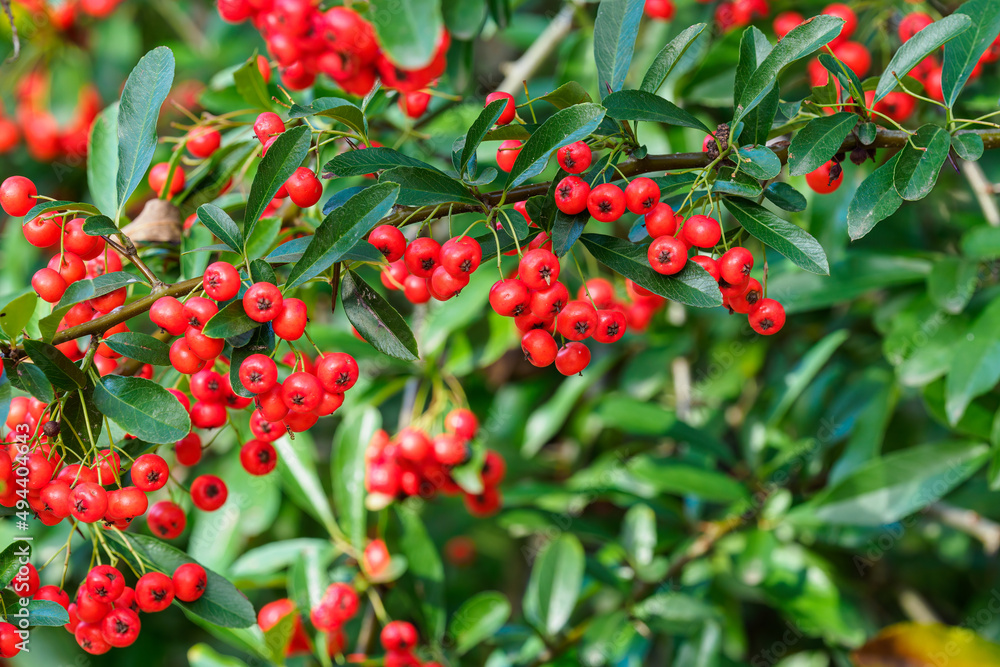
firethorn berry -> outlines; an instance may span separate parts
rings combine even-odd
[[[560,266],[558,257],[548,250],[538,249],[529,251],[523,255],[519,263],[518,272],[520,279],[529,290],[544,290],[549,288],[553,283],[557,281],[560,273]]]
[[[560,313],[569,301],[569,293],[564,284],[555,281],[549,288],[531,291],[529,304],[531,313],[541,319],[551,319]]]
[[[861,44],[851,41],[846,41],[832,47],[834,54],[860,78],[866,77],[871,65],[871,56],[867,48]]]
[[[116,308],[124,304],[127,297],[127,292],[126,288],[120,288],[112,292],[91,299],[87,302],[94,311],[104,314],[109,313]]]
[[[21,176],[11,176],[4,180],[0,187],[0,206],[9,216],[18,217],[26,215],[35,204],[35,199],[37,192],[35,184],[28,178]]]
[[[773,299],[764,298],[759,300],[751,308],[749,314],[749,322],[754,331],[762,335],[772,335],[779,332],[785,323],[786,315],[784,309],[780,303]]]
[[[522,146],[522,142],[518,140],[507,140],[502,142],[497,152],[496,158],[499,168],[506,173],[510,172],[520,152]]]
[[[10,586],[15,593],[20,597],[29,598],[33,597],[39,587],[40,583],[38,572],[34,565],[29,562],[20,566],[13,579]]]
[[[316,608],[311,611],[311,620],[316,628],[325,631],[332,630],[341,626],[356,615],[359,607],[359,599],[357,594],[349,584],[337,582],[332,584],[328,587]]]
[[[442,245],[439,259],[442,266],[451,274],[456,276],[472,274],[479,266],[482,259],[482,249],[478,241],[468,236],[451,238]]]
[[[79,622],[74,631],[75,638],[79,646],[88,653],[94,655],[101,655],[106,653],[111,650],[112,646],[104,639],[102,629],[99,622],[92,623],[84,622]]]
[[[308,413],[316,409],[321,401],[323,388],[319,380],[314,375],[304,372],[297,372],[291,374],[282,384],[282,399],[291,412]]]
[[[427,237],[419,237],[411,242],[406,248],[403,256],[406,267],[412,275],[422,278],[429,278],[435,267],[439,265],[441,246],[434,239]]]
[[[754,262],[753,257],[749,250],[743,247],[734,247],[728,251],[719,259],[718,264],[720,278],[730,284],[740,284],[750,275]]]
[[[101,602],[109,603],[117,600],[125,589],[125,580],[120,571],[109,565],[98,565],[89,572],[85,580],[87,591],[92,598]]]
[[[516,112],[516,108],[514,99],[512,95],[508,93],[498,91],[487,95],[485,101],[484,108],[497,100],[507,100],[496,122],[497,125],[506,125],[515,119]]]
[[[929,25],[934,22],[932,17],[923,12],[913,12],[906,15],[900,22],[898,28],[898,34],[901,41],[905,42]]]
[[[343,393],[353,387],[359,376],[359,369],[357,363],[353,357],[346,353],[336,352],[338,353],[325,353],[317,362],[316,375],[323,388],[327,391],[333,393]]]
[[[71,507],[70,511],[73,517],[84,523],[95,523],[103,517],[107,509],[107,495],[104,489],[96,483],[90,482],[85,482],[77,485],[73,490],[70,496]]]
[[[460,437],[470,440],[474,437],[479,427],[479,423],[475,414],[470,410],[462,408],[456,408],[449,412],[445,419],[445,428]]]
[[[276,336],[287,341],[297,340],[303,335],[308,319],[308,310],[305,302],[296,298],[284,298],[278,315],[272,322],[272,327]]]
[[[284,132],[285,128],[284,123],[277,114],[270,112],[264,112],[258,116],[253,126],[254,131],[259,141],[263,144],[269,138],[273,136]]]
[[[486,454],[481,472],[481,478],[484,484],[489,487],[493,487],[499,485],[504,479],[506,472],[506,464],[504,458],[498,453],[492,450],[488,450]]]
[[[568,302],[555,321],[558,332],[566,338],[573,341],[583,340],[591,336],[595,329],[597,322],[596,309],[587,301],[576,300]]]
[[[545,367],[551,365],[555,359],[558,350],[558,346],[551,334],[543,329],[535,329],[525,333],[521,340],[521,347],[526,359],[533,365],[537,367]]]
[[[192,297],[185,302],[183,306],[183,315],[188,325],[196,329],[201,329],[218,311],[218,307],[214,302],[209,299],[201,297]]]
[[[141,611],[147,613],[152,613],[162,611],[168,607],[173,600],[175,595],[174,585],[170,577],[160,572],[147,572],[138,579],[135,587],[136,601]]]
[[[592,152],[590,147],[583,141],[578,141],[557,149],[557,160],[561,168],[569,174],[580,174],[587,170],[590,166],[592,159]]]
[[[94,599],[88,592],[86,586],[81,586],[78,590],[76,597],[77,613],[80,620],[84,622],[91,623],[100,621],[111,609],[111,604]]]
[[[833,161],[829,161],[820,167],[806,175],[806,179],[807,183],[812,190],[819,194],[828,194],[838,189],[843,180],[843,171],[841,166]]]
[[[403,288],[404,282],[409,273],[402,259],[391,263],[380,272],[380,278],[382,283],[387,289],[394,290],[399,290]]]
[[[203,288],[208,296],[217,301],[227,301],[236,297],[241,285],[241,279],[237,269],[227,262],[218,261],[211,264],[206,268],[203,278]]]
[[[694,215],[685,222],[681,232],[685,242],[691,246],[702,248],[711,248],[718,244],[721,238],[721,225],[717,220],[703,215]]]
[[[67,284],[63,277],[56,271],[49,268],[44,268],[37,271],[33,276],[31,280],[32,287],[39,297],[45,301],[51,303],[56,303],[61,299],[67,288]]]
[[[804,21],[804,17],[796,11],[786,11],[777,15],[773,22],[773,29],[777,36],[781,38]]]
[[[609,309],[597,310],[597,322],[592,335],[594,339],[598,342],[607,344],[616,342],[624,336],[627,326],[626,317],[622,311]]]
[[[277,464],[277,452],[271,443],[252,438],[240,449],[240,460],[243,467],[249,474],[257,476],[265,475],[273,471]]]
[[[411,623],[403,621],[393,621],[385,625],[380,634],[380,642],[384,649],[391,652],[397,652],[408,651],[412,649],[417,645],[418,637],[416,629]]]
[[[190,379],[190,390],[193,397],[198,401],[213,402],[219,402],[223,400],[225,391],[224,383],[220,374],[214,371],[207,369],[203,369],[193,375]]]
[[[198,428],[207,429],[218,428],[226,424],[227,417],[226,406],[222,403],[210,403],[202,401],[198,401],[192,407],[190,415],[192,425]]]
[[[690,261],[698,264],[712,276],[712,278],[718,282],[720,279],[719,266],[717,261],[705,255],[697,255],[690,258]]]
[[[320,403],[314,412],[320,417],[332,414],[343,405],[344,397],[343,393],[335,393],[324,390]]]
[[[69,516],[70,512],[70,500],[71,490],[68,483],[58,481],[52,481],[41,490],[39,495],[41,500],[46,506],[51,513],[62,518]]]
[[[363,570],[370,576],[377,576],[383,572],[389,564],[391,559],[388,549],[384,541],[380,539],[376,539],[370,541],[366,546],[363,553],[361,565]]]
[[[398,98],[397,104],[402,112],[410,118],[417,119],[421,117],[425,112],[431,100],[431,94],[423,91],[414,91],[401,94]]]
[[[221,134],[215,129],[202,127],[194,130],[188,135],[186,146],[191,155],[197,158],[208,158],[218,149],[221,143]]]
[[[569,215],[577,215],[588,209],[588,202],[591,189],[588,183],[577,176],[567,176],[560,181],[555,190],[556,205],[559,210]]]
[[[196,465],[201,460],[202,454],[202,444],[200,436],[195,432],[192,431],[187,435],[175,444],[175,454],[178,464],[189,467]]]
[[[658,205],[660,197],[660,189],[656,182],[651,179],[643,177],[639,177],[632,180],[625,188],[625,199],[628,210],[637,215],[643,215],[651,211]]]
[[[729,299],[730,307],[736,312],[743,314],[748,314],[753,307],[762,299],[763,293],[761,284],[755,278],[750,278],[745,292],[739,296]]]
[[[282,383],[277,383],[270,389],[263,392],[257,396],[257,410],[254,414],[259,414],[269,422],[279,422],[288,414],[289,410],[282,397]]]
[[[267,282],[259,282],[253,284],[244,295],[243,300],[244,309],[248,317],[257,322],[268,322],[276,318],[280,311],[283,299],[280,291],[274,284]]]
[[[720,291],[725,300],[731,300],[743,295],[749,287],[749,277],[745,277],[740,283],[732,284],[720,280],[719,287]]]
[[[467,286],[470,280],[468,274],[460,273],[456,275],[451,273],[443,266],[439,266],[434,269],[431,276],[427,281],[428,289],[435,298],[440,301],[445,301],[459,294],[462,289]]]
[[[408,301],[414,304],[420,304],[428,302],[431,296],[426,280],[417,276],[412,275],[408,275],[403,282],[404,288],[404,294]]]
[[[286,181],[285,187],[293,203],[300,208],[308,208],[316,204],[322,196],[323,188],[321,183],[312,170],[306,167],[298,167]]]
[[[147,517],[147,523],[153,534],[162,539],[174,539],[182,533],[186,525],[186,516],[182,508],[170,501],[159,501],[150,508]],[[135,590],[138,592],[138,585]]]
[[[40,216],[32,219],[24,223],[22,227],[22,231],[27,241],[32,245],[36,247],[43,248],[49,247],[58,242],[62,233],[59,226],[52,219],[44,219]]]
[[[899,123],[906,122],[916,109],[916,99],[908,94],[901,92],[891,92],[878,102],[873,104],[874,100],[874,91],[868,91],[866,94],[866,104],[876,112],[881,113],[885,115]]]
[[[184,304],[172,296],[164,296],[157,299],[150,308],[149,313],[150,319],[158,326],[172,335],[182,335],[190,323],[184,314]]]
[[[67,610],[70,603],[70,599],[67,593],[57,586],[51,585],[47,585],[39,588],[34,594],[33,599],[38,600],[46,600],[55,602]]]
[[[64,229],[63,247],[65,251],[75,253],[84,260],[95,259],[106,246],[103,238],[86,234],[83,230],[84,218],[74,218],[65,224]]]
[[[262,354],[253,354],[245,359],[241,364],[239,374],[241,382],[246,390],[255,394],[260,394],[272,388],[277,381],[277,367],[272,358]]]
[[[86,268],[82,259],[74,253],[64,252],[51,258],[47,266],[51,269],[58,271],[68,285],[82,279],[86,276]]]
[[[392,225],[379,225],[373,229],[369,235],[368,241],[385,256],[387,262],[395,262],[402,258],[406,247],[406,240],[402,232],[396,227]]]
[[[148,499],[142,491],[135,487],[126,487],[108,492],[108,509],[105,518],[115,520],[130,520],[145,513],[148,507]]]
[[[148,182],[151,189],[159,196],[164,190],[170,170],[170,164],[166,162],[155,164],[150,171],[148,178]],[[185,174],[183,170],[180,166],[175,166],[166,194],[170,196],[178,194],[184,187],[186,180]]]
[[[495,283],[490,290],[489,299],[490,304],[496,313],[502,316],[515,317],[524,313],[528,310],[530,301],[528,287],[519,279],[505,279]]]
[[[543,329],[549,331],[554,331],[554,320],[550,318],[539,318],[529,311],[521,315],[514,318],[516,328],[522,333],[535,329]]]
[[[665,235],[657,238],[651,243],[647,251],[647,255],[650,265],[654,271],[666,275],[672,275],[682,271],[687,261],[687,246],[680,240],[673,236]]]
[[[591,358],[591,354],[589,348],[581,342],[569,342],[559,349],[556,355],[555,360],[556,369],[562,374],[568,376],[580,373],[588,366]]]
[[[184,563],[176,569],[171,578],[173,583],[176,598],[185,602],[193,602],[201,598],[208,585],[207,573],[203,567],[197,563]]]
[[[652,18],[663,21],[669,21],[673,18],[675,9],[672,0],[646,0],[644,9],[646,14]]]
[[[591,216],[602,222],[612,222],[620,218],[626,210],[626,203],[625,196],[620,187],[611,183],[606,183],[597,186],[591,190],[587,198],[587,208]]]
[[[101,622],[101,635],[110,646],[120,648],[132,645],[136,640],[139,634],[141,625],[139,617],[135,612],[127,608],[115,608]]]
[[[220,338],[212,338],[203,334],[201,330],[189,326],[185,332],[184,339],[192,353],[204,361],[211,361],[218,357],[222,352],[225,344],[225,340]]]
[[[831,44],[832,45],[842,42],[850,38],[853,34],[857,26],[857,17],[854,11],[848,5],[841,3],[832,3],[823,9],[822,14],[834,16],[842,18],[845,22],[838,36]]]
[[[494,515],[500,508],[502,504],[502,499],[499,490],[494,487],[485,487],[480,494],[464,494],[463,500],[467,509],[472,516],[479,517],[486,517]]]

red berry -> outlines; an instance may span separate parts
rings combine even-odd
[[[838,36],[831,44],[836,44],[848,39],[854,32],[857,26],[857,17],[854,11],[848,5],[841,3],[832,3],[823,9],[822,14],[834,16],[842,18],[845,22]]]
[[[653,270],[664,275],[672,275],[681,271],[686,263],[688,250],[686,245],[676,237],[667,235],[656,238],[650,245],[647,252],[648,261]]]
[[[265,475],[273,471],[277,464],[277,452],[271,443],[252,438],[240,449],[240,460],[243,467],[250,475],[260,476]]]
[[[591,216],[601,222],[612,222],[618,219],[624,214],[626,207],[625,195],[619,187],[611,183],[605,183],[593,188],[587,198],[587,208]]]
[[[176,598],[185,602],[193,602],[201,598],[207,588],[208,582],[207,573],[201,565],[192,562],[183,564],[176,569],[171,578],[173,583]]]
[[[282,400],[291,412],[302,413],[308,413],[313,411],[318,407],[322,397],[323,388],[316,376],[305,372],[297,372],[290,375],[284,382],[282,386]]]
[[[507,100],[496,122],[499,125],[506,125],[515,119],[516,112],[516,108],[513,96],[505,92],[493,92],[486,96],[484,107],[489,105],[493,102],[499,100]]]
[[[498,453],[492,450],[488,450],[481,471],[481,477],[485,486],[490,487],[494,487],[498,485],[503,481],[506,471],[506,465],[503,457]]]
[[[659,203],[661,193],[658,185],[651,179],[643,177],[639,177],[632,180],[627,186],[625,190],[626,205],[629,211],[638,215],[643,215],[653,210]]]
[[[212,402],[196,401],[192,407],[190,415],[192,425],[196,428],[209,429],[218,428],[226,424],[227,416],[227,412],[224,403]]]
[[[663,21],[670,21],[674,15],[674,6],[672,0],[646,0],[644,8],[646,14],[652,18]]]
[[[777,15],[774,20],[773,25],[774,31],[779,38],[784,37],[785,35],[804,21],[804,17],[796,11],[786,11]]]
[[[245,389],[251,393],[259,394],[267,391],[277,384],[277,366],[271,358],[262,354],[253,354],[245,359],[241,364],[239,374],[241,382]]]
[[[832,47],[834,54],[860,78],[864,78],[867,74],[871,65],[871,56],[868,50],[864,45],[851,41],[846,41]]]
[[[461,273],[456,275],[448,272],[446,268],[442,266],[438,266],[433,271],[430,278],[427,281],[428,288],[433,296],[440,301],[444,301],[458,295],[463,288],[468,285],[470,279],[467,274]]]
[[[590,186],[582,179],[577,176],[567,176],[560,181],[555,190],[556,205],[559,210],[569,215],[578,215],[588,208],[589,196],[591,192]]]
[[[486,517],[491,516],[499,510],[502,504],[502,498],[499,492],[495,487],[487,487],[479,494],[464,494],[464,502],[467,509],[472,516],[479,517]]]
[[[45,301],[51,303],[56,303],[61,299],[67,288],[67,283],[59,273],[49,268],[44,268],[37,271],[33,276],[31,280],[32,287],[39,296]]]
[[[514,164],[520,152],[522,146],[522,142],[518,140],[507,140],[501,143],[496,156],[498,166],[503,172],[508,173],[512,170]]]
[[[88,653],[94,655],[101,655],[110,651],[112,647],[103,636],[101,625],[97,623],[80,622],[76,627],[74,631],[74,635],[77,642],[81,648]]]
[[[84,218],[75,218],[66,223],[63,244],[64,250],[77,254],[84,260],[91,260],[98,256],[104,249],[106,245],[104,239],[98,236],[91,236],[83,232]]]
[[[806,175],[806,179],[807,183],[812,190],[819,194],[828,194],[838,189],[843,180],[843,171],[839,164],[830,161]],[[836,177],[833,177],[832,173],[836,173]]]
[[[414,304],[420,304],[425,303],[430,300],[431,296],[426,279],[412,275],[408,275],[403,282],[404,286],[404,294],[408,301]]]
[[[227,301],[236,297],[241,285],[241,279],[237,270],[230,263],[221,261],[210,264],[206,269],[203,278],[203,287],[207,295],[217,301]]]
[[[682,234],[686,242],[691,246],[702,248],[711,248],[718,244],[721,238],[721,225],[717,220],[703,215],[694,215],[685,222],[682,230]]]
[[[104,639],[110,646],[120,648],[132,645],[136,640],[139,634],[141,625],[139,617],[135,612],[127,608],[115,608],[101,621],[101,633]]]
[[[441,247],[435,240],[427,237],[421,237],[413,240],[406,248],[403,256],[407,268],[412,275],[429,279],[435,267],[439,265]]]
[[[58,271],[68,285],[83,279],[86,275],[86,268],[82,259],[74,253],[68,252],[64,252],[53,257],[48,264],[48,268]]]
[[[445,419],[445,428],[462,438],[470,440],[475,436],[479,426],[478,420],[474,413],[470,410],[461,408],[456,408],[448,413]]]
[[[189,326],[200,330],[218,311],[218,307],[212,300],[201,297],[192,297],[187,300],[183,306],[183,316]]]
[[[220,478],[213,475],[201,475],[194,479],[190,487],[192,501],[195,506],[204,511],[214,511],[220,508],[225,502],[228,496],[228,491],[226,485]]]
[[[441,265],[450,273],[455,276],[467,276],[475,271],[479,267],[482,257],[482,250],[479,242],[470,237],[463,236],[450,239],[442,245],[439,257]]]
[[[565,285],[559,282],[554,282],[551,286],[544,289],[537,290],[530,292],[530,311],[537,317],[543,319],[551,319],[560,313],[569,301],[569,293]]]
[[[71,515],[83,523],[94,523],[100,520],[107,510],[107,495],[104,489],[96,483],[86,482],[77,485],[73,490],[70,496],[71,507],[70,511]]]
[[[557,331],[566,338],[572,341],[584,340],[592,335],[597,323],[597,317],[596,310],[589,302],[580,300],[569,301],[556,319]]]
[[[589,349],[583,343],[577,342],[569,342],[558,350],[555,360],[555,364],[558,371],[562,374],[567,376],[581,373],[589,364],[591,356]]]
[[[150,187],[157,196],[162,196],[170,170],[170,164],[166,162],[155,164],[150,171],[148,178],[148,182]],[[178,194],[184,187],[186,180],[185,173],[179,165],[175,167],[166,195],[171,196]]]
[[[373,229],[369,235],[368,241],[385,256],[387,262],[395,262],[402,258],[406,247],[406,240],[402,232],[396,227],[392,225],[379,225]]]
[[[161,501],[154,504],[150,509],[147,515],[147,523],[153,534],[160,538],[169,540],[178,537],[183,531],[186,525],[186,515],[181,507],[170,501]],[[136,590],[138,595],[138,584]]]
[[[753,266],[753,257],[749,250],[743,247],[734,247],[725,253],[718,262],[720,278],[730,284],[738,284],[743,282],[749,276]]]
[[[418,119],[425,113],[431,99],[431,94],[423,91],[414,91],[401,94],[398,98],[398,105],[401,111],[410,118]]]
[[[243,303],[246,314],[253,320],[257,322],[267,322],[274,319],[280,311],[283,299],[280,291],[274,284],[267,282],[259,282],[253,284],[244,295]]]
[[[172,296],[162,296],[155,301],[149,311],[149,315],[154,324],[173,335],[179,335],[183,334],[189,323],[184,314],[184,304]]]
[[[88,593],[92,598],[101,602],[110,603],[116,601],[124,591],[125,581],[121,572],[110,565],[98,565],[89,572],[85,580]]]
[[[934,22],[932,17],[923,12],[913,12],[906,15],[900,22],[898,28],[898,34],[901,41],[905,42],[929,25]]]
[[[415,627],[410,623],[403,621],[392,621],[383,628],[380,635],[380,641],[384,649],[396,652],[412,650],[417,644],[418,636]]]
[[[616,342],[623,337],[627,327],[626,319],[623,312],[618,310],[605,309],[597,311],[597,322],[594,329],[593,338],[598,342],[607,344]]]
[[[323,189],[322,184],[311,169],[304,167],[298,167],[285,183],[285,187],[293,203],[300,208],[308,208],[316,204],[322,196]]]
[[[127,296],[127,289],[123,287],[104,295],[91,299],[87,302],[94,311],[104,314],[109,313],[125,303]]]
[[[720,280],[719,263],[715,260],[705,255],[697,255],[690,258],[691,261],[698,264],[707,271],[717,283]]]
[[[35,204],[35,197],[37,193],[36,185],[29,179],[22,176],[11,176],[4,180],[0,187],[0,206],[9,216],[18,217],[26,215]]]
[[[172,343],[170,350],[169,356],[171,364],[177,371],[183,374],[192,375],[205,367],[206,361],[193,352],[184,338],[179,338]]]
[[[196,465],[202,459],[202,444],[200,436],[195,432],[192,431],[187,435],[175,444],[175,454],[178,464],[189,467]]]
[[[65,609],[69,609],[70,599],[67,593],[57,586],[51,585],[47,585],[39,588],[34,594],[33,599],[38,600],[46,600],[55,602]]]
[[[528,310],[529,302],[529,290],[522,281],[515,279],[507,279],[496,282],[491,289],[489,296],[490,305],[499,315],[513,317],[523,314]]]
[[[382,573],[389,564],[391,558],[387,548],[383,540],[376,539],[369,542],[364,550],[361,564],[364,571],[369,575],[376,576]]]
[[[192,353],[205,362],[215,360],[223,351],[225,344],[225,340],[220,338],[214,338],[204,335],[200,329],[189,326],[185,333],[184,339]]]
[[[297,340],[303,335],[308,319],[307,305],[302,300],[295,298],[284,298],[278,315],[272,322],[272,327],[276,336],[287,341]]]
[[[225,392],[224,383],[220,374],[212,370],[204,369],[193,375],[190,379],[190,390],[193,397],[199,401],[212,402],[222,402]]]
[[[175,595],[174,585],[170,577],[160,572],[148,572],[139,578],[135,587],[136,602],[142,612],[151,613],[162,611],[170,605]]]
[[[277,114],[270,112],[264,112],[259,115],[256,120],[253,127],[255,133],[258,139],[262,144],[266,142],[268,138],[281,133],[285,130],[284,123]]]
[[[43,248],[49,247],[58,242],[62,233],[59,226],[52,219],[44,219],[40,217],[36,217],[26,222],[22,227],[22,231],[27,241],[32,245],[36,247]]]
[[[592,160],[592,152],[589,146],[583,141],[578,141],[562,147],[557,150],[557,160],[561,168],[569,174],[578,174],[582,173],[588,169]]]
[[[208,158],[218,149],[221,143],[221,134],[215,129],[202,127],[195,129],[189,134],[186,146],[191,155],[197,158]]]
[[[342,394],[354,386],[359,376],[359,369],[357,363],[353,357],[346,353],[324,353],[317,363],[316,375],[323,388],[329,392]]]
[[[781,330],[785,322],[786,317],[784,309],[775,299],[764,298],[759,300],[751,308],[749,315],[749,322],[754,331],[763,335],[773,335]]]
[[[526,359],[536,367],[545,367],[553,363],[557,355],[558,347],[554,339],[550,333],[542,329],[535,329],[527,332],[522,336],[521,347]]]
[[[529,251],[522,256],[518,269],[519,278],[529,290],[541,290],[548,289],[558,279],[560,271],[559,259],[551,251],[540,249]]]

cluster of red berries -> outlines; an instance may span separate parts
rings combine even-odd
[[[468,511],[475,516],[489,516],[498,511],[503,502],[498,487],[505,475],[506,467],[503,457],[493,450],[487,451],[481,472],[482,492],[477,494],[464,492],[452,476],[451,469],[469,461],[471,456],[470,443],[475,436],[479,426],[477,417],[468,409],[454,409],[445,418],[445,431],[432,437],[423,429],[413,426],[405,428],[392,437],[382,429],[373,435],[366,452],[366,488],[369,494],[369,503],[375,506],[383,506],[395,499],[417,496],[427,499],[434,497],[439,491],[447,495],[463,494]]]
[[[125,0],[69,0],[51,3],[44,0],[17,0],[22,5],[36,16],[47,16],[49,22],[61,31],[68,31],[75,28],[81,12],[88,16],[96,18],[106,18]]]
[[[350,94],[363,96],[370,92],[378,77],[385,87],[397,90],[405,98],[407,107],[426,109],[428,97],[422,91],[443,73],[450,41],[449,32],[442,30],[435,53],[429,63],[417,69],[403,69],[391,60],[388,54],[380,49],[372,25],[351,8],[335,7],[322,11],[317,3],[306,0],[218,0],[219,14],[228,22],[239,23],[249,19],[265,39],[269,52],[279,64],[284,85],[293,90],[303,90],[312,86],[318,73],[324,73]]]
[[[471,237],[465,236],[454,237],[442,244],[429,237],[419,237],[409,242],[397,227],[390,225],[379,225],[369,234],[368,241],[383,254],[389,264],[381,272],[381,281],[385,287],[392,290],[402,290],[409,301],[415,304],[427,303],[432,297],[439,301],[445,301],[456,296],[468,285],[471,276],[480,266],[483,252],[479,243]]]

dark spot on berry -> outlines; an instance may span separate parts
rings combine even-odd
[[[421,266],[423,270],[428,271],[432,270],[435,266],[435,260],[429,256],[425,258],[421,259]]]
[[[259,297],[256,302],[256,306],[259,311],[264,312],[270,311],[273,305],[271,300],[265,297]]]
[[[774,324],[772,320],[768,318],[765,318],[759,321],[759,327],[763,330],[768,330],[774,326]]]

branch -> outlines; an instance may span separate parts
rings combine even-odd
[[[706,168],[713,161],[704,152],[650,155],[638,160],[631,160],[619,165],[619,171],[627,177],[653,172]],[[546,195],[551,183],[545,182],[519,186],[508,190],[504,199],[502,190],[479,195],[479,199],[489,208],[496,207],[502,200],[507,204],[524,201],[534,196]],[[403,208],[385,219],[382,224],[399,225],[409,218],[410,222],[417,223],[451,214],[481,212],[481,207],[465,204],[454,204],[445,212],[414,213],[417,209],[413,207]],[[901,148],[906,145],[908,137],[907,132],[879,128],[875,141],[867,148]],[[986,149],[1000,148],[1000,129],[963,131],[958,134],[977,134],[982,138]],[[778,141],[769,145],[784,165],[788,161],[788,141]],[[842,143],[839,152],[848,152],[858,145],[857,137],[851,136]],[[622,180],[617,174],[612,180]]]
[[[12,33],[12,41],[13,51],[11,56],[7,59],[6,63],[13,63],[18,59],[20,50],[20,42],[18,33],[10,4],[10,0],[0,0],[0,5],[3,9],[9,21]]]

